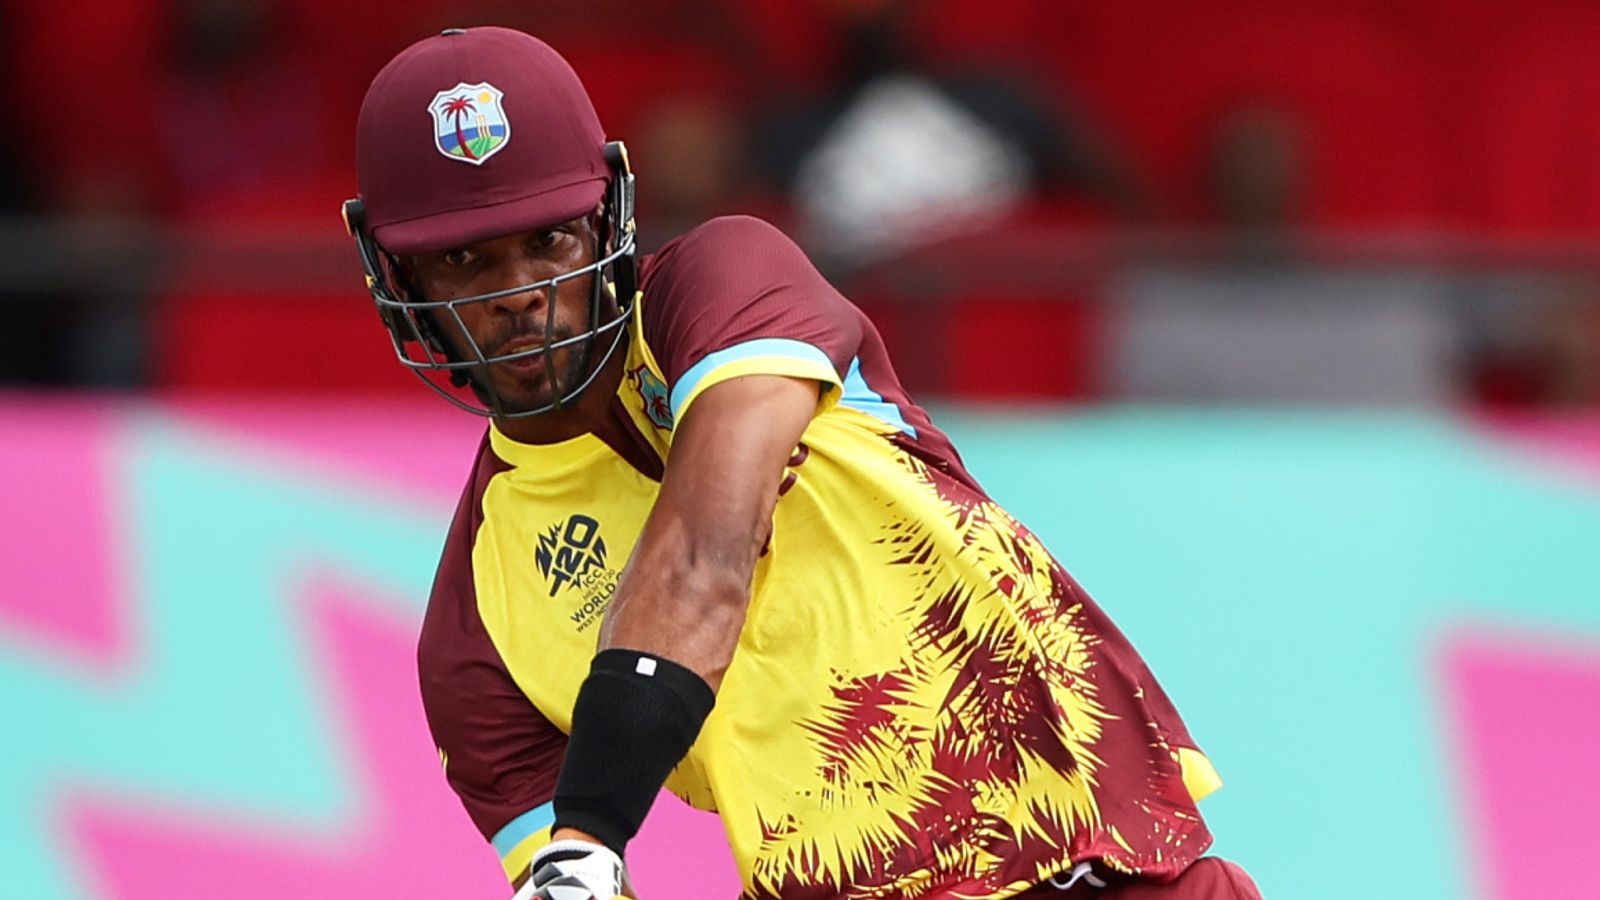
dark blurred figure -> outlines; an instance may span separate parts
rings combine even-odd
[[[648,173],[648,189],[639,198],[641,245],[647,252],[714,216],[737,212],[763,212],[747,195],[744,125],[727,99],[711,94],[688,93],[668,98],[653,106],[638,122],[629,141],[642,176]]]
[[[0,214],[9,218],[31,208],[33,204],[33,193],[37,186],[37,181],[22,151],[23,139],[16,129],[6,128],[0,135]],[[18,40],[16,25],[12,20],[12,6],[6,2],[0,2],[0,55],[9,60],[16,58],[14,43]],[[13,87],[0,91],[0,114],[6,122],[16,122],[21,113]],[[12,73],[7,69],[0,69],[7,77]]]
[[[117,9],[101,29],[84,26],[73,10],[19,2],[0,4],[0,65],[5,87],[0,90],[0,116],[13,125],[0,140],[0,218],[6,252],[0,255],[0,304],[4,305],[8,348],[0,358],[0,383],[40,386],[130,386],[140,382],[143,371],[141,299],[148,284],[151,257],[142,222],[150,199],[146,181],[138,174],[139,143],[131,139],[124,82],[100,78],[106,67],[131,63],[132,55],[119,53],[117,29],[129,11]],[[68,54],[54,38],[73,36],[75,26],[79,37]],[[138,65],[128,66],[127,82],[139,81]],[[149,12],[133,0],[131,15]]]
[[[889,257],[914,246],[1001,221],[1042,190],[1091,198],[1112,217],[1131,216],[1140,204],[1131,178],[1115,161],[1096,128],[1060,114],[1061,104],[1044,101],[1027,72],[988,61],[963,65],[924,58],[916,52],[910,22],[916,5],[900,0],[818,0],[816,7],[838,40],[840,65],[830,83],[808,96],[764,98],[765,107],[758,110],[753,154],[761,178],[793,199],[812,250],[834,265],[847,267]]]
[[[8,242],[7,252],[0,260],[0,299],[7,325],[9,349],[0,356],[0,383],[47,383],[61,380],[62,335],[68,330],[61,314],[61,304],[34,285],[28,284],[20,265],[21,257],[14,242]],[[36,193],[41,182],[23,150],[23,140],[17,130],[8,128],[0,138],[0,222],[8,229],[21,227],[22,219],[39,208]],[[10,5],[0,4],[0,55],[9,60],[17,58],[12,43],[18,38]],[[0,92],[0,120],[18,122],[21,114],[12,91]],[[8,77],[7,84],[16,84]]]
[[[317,72],[298,57],[288,35],[286,5],[268,0],[177,0],[168,37],[170,55],[159,76],[153,116],[162,155],[165,183],[170,186],[175,211],[187,213],[224,209],[241,199],[252,200],[262,192],[296,186],[319,178],[333,166],[333,155],[348,156],[349,147],[333,145],[321,128],[326,119]]]
[[[1208,187],[1217,222],[1227,233],[1232,248],[1246,257],[1270,259],[1289,252],[1289,246],[1304,223],[1306,186],[1306,151],[1302,129],[1293,111],[1275,103],[1243,103],[1222,118],[1213,132],[1210,150]]]
[[[110,219],[142,216],[156,205],[159,188],[153,183],[150,96],[160,33],[169,0],[57,0],[51,3],[15,2],[9,3],[4,38],[7,44],[8,89],[13,90],[19,118],[12,121],[25,148],[26,165],[41,176],[37,185],[36,208],[65,215]]]
[[[1481,278],[1467,291],[1464,305],[1469,335],[1464,377],[1475,403],[1493,410],[1594,408],[1600,400],[1600,280],[1551,273],[1507,278]]]

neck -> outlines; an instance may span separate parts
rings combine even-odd
[[[619,388],[626,363],[628,337],[622,343],[606,362],[594,380],[572,404],[562,409],[538,415],[515,418],[496,418],[496,426],[504,435],[520,443],[535,444],[553,444],[599,430],[609,413],[609,407]]]

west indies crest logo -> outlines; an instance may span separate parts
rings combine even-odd
[[[449,90],[438,92],[428,107],[433,118],[436,148],[449,159],[480,165],[509,142],[509,122],[502,106],[503,92],[486,82],[474,84],[461,83]]]
[[[669,431],[672,427],[673,419],[667,386],[647,365],[642,364],[627,371],[627,380],[640,394],[646,414],[657,427]]]

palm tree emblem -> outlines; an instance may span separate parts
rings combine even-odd
[[[439,152],[449,159],[474,165],[480,165],[504,147],[510,139],[511,124],[502,105],[504,94],[492,84],[482,82],[474,84],[460,83],[448,90],[437,92],[427,108],[434,121],[434,145]]]
[[[477,155],[473,151],[466,138],[463,124],[468,113],[476,111],[472,98],[464,94],[447,100],[442,111],[447,115],[453,116],[453,122],[457,144],[460,151],[467,159],[477,160]],[[480,134],[480,138],[485,136]]]

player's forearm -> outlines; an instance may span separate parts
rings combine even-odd
[[[778,492],[787,463],[816,410],[819,388],[815,381],[777,376],[747,376],[717,383],[704,391],[687,411],[674,439],[661,491],[618,586],[600,636],[600,648],[627,648],[655,653],[696,672],[716,690],[733,654],[745,619],[756,562],[771,533]]]
[[[745,619],[755,564],[769,534],[782,473],[817,405],[816,382],[775,376],[747,376],[720,382],[706,389],[688,410],[678,428],[660,492],[606,613],[598,650],[574,705],[568,748],[554,799],[557,830],[594,836],[620,856],[668,775],[690,750],[717,702],[715,691],[731,661]]]
[[[600,634],[600,649],[623,648],[638,650],[667,658],[697,673],[716,690],[733,656],[745,618],[754,566],[769,527],[755,526],[715,536],[695,535],[680,523],[653,523],[655,540],[643,541],[621,579]]]
[[[656,578],[627,578],[629,594],[622,596],[622,583],[608,615],[602,641],[575,702],[568,746],[554,797],[555,837],[596,841],[621,856],[673,767],[688,753],[716,702],[714,681],[691,665],[714,673],[718,678],[730,659],[743,608],[727,600],[697,608],[681,600],[663,603],[661,598],[702,597],[707,594],[733,596],[725,581],[687,567],[655,567]],[[695,634],[694,622],[684,620],[696,610],[728,620]]]
[[[597,841],[620,853],[637,828],[669,771],[688,751],[715,702],[715,691],[732,658],[744,620],[755,563],[769,532],[773,501],[753,500],[722,507],[735,513],[710,526],[694,512],[699,502],[721,502],[714,491],[657,505],[621,578],[603,623],[598,652],[574,708],[569,749],[555,796],[557,837]]]

